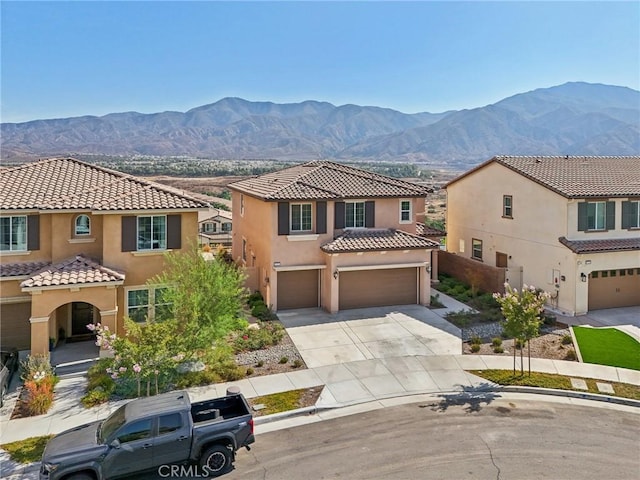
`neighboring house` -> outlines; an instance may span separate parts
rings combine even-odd
[[[614,307],[640,305],[640,157],[558,156],[496,156],[447,184],[447,251],[493,266],[508,268],[509,272],[521,270],[521,278],[510,273],[510,284],[520,287],[522,283],[542,288],[552,294],[551,306],[566,314],[583,314],[590,310]]]
[[[187,248],[197,234],[198,210],[209,209],[207,204],[163,187],[125,174],[72,159],[59,158],[40,161],[0,171],[0,325],[3,344],[42,353],[47,351],[50,338],[82,336],[88,334],[87,323],[100,322],[115,333],[122,333],[125,315],[141,322],[162,306],[161,289],[150,290],[145,284],[149,278],[162,272],[164,264],[163,254],[167,251]]]
[[[220,245],[227,247],[231,247],[232,243],[232,213],[221,209],[212,208],[212,211],[202,212],[199,213],[199,222],[198,231],[199,245],[206,245],[213,247]]]
[[[424,199],[430,191],[423,186],[327,161],[315,161],[231,184],[234,217],[233,240],[233,258],[244,264],[253,279],[252,287],[262,293],[267,304],[278,310],[309,307],[321,307],[331,312],[351,308],[403,304],[430,304],[431,253],[439,244],[416,234],[416,214],[424,210]]]

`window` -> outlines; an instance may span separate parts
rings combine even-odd
[[[76,216],[75,223],[75,235],[88,235],[91,233],[90,228],[90,219],[88,215],[82,215]]]
[[[230,232],[232,229],[232,224],[228,222],[224,222],[226,223],[222,223],[222,232]]]
[[[400,223],[411,223],[412,219],[411,201],[407,200],[400,200]]]
[[[245,205],[244,200],[244,196],[242,193],[240,196],[240,213],[242,217],[244,214]]]
[[[598,278],[598,272],[596,271],[592,272],[591,272],[590,276],[592,277],[590,278]]]
[[[216,231],[216,224],[211,222],[208,222],[204,224],[204,232],[207,233],[215,233]]]
[[[171,413],[173,414],[164,415],[160,416],[158,422],[158,432],[160,435],[172,432],[178,430],[182,427],[182,419],[180,413]]]
[[[510,195],[503,195],[503,217],[508,218],[513,218],[512,215],[512,209],[513,203],[512,196]]]
[[[152,419],[146,419],[144,420],[136,421],[124,426],[118,433],[117,438],[121,444],[151,437],[151,429]]]
[[[138,237],[137,250],[159,250],[166,249],[167,232],[166,225],[166,216],[142,216],[137,217],[138,229]]]
[[[290,216],[291,220],[290,231],[293,232],[311,231],[312,227],[312,221],[311,204],[304,203],[306,204],[290,204],[291,212]]]
[[[636,200],[630,201],[622,202],[622,228],[631,229],[640,228],[640,201]]]
[[[10,216],[8,217],[0,217],[0,251],[27,251],[27,216]]]
[[[365,202],[347,202],[345,205],[345,228],[365,228]]]
[[[608,277],[609,276],[608,273],[610,272],[606,271],[602,271],[601,273],[601,277],[604,278]]]
[[[611,230],[615,229],[615,202],[611,201],[594,201],[590,202],[582,202],[578,203],[578,231],[596,231]]]
[[[482,260],[482,248],[483,248],[482,244],[482,240],[474,239],[472,239],[472,258],[480,260]]]
[[[242,241],[242,260],[246,262],[247,256],[247,242],[245,238],[243,238]]]
[[[152,288],[130,289],[127,293],[127,314],[134,322],[145,322],[147,318],[152,320],[161,321],[169,318],[171,314],[171,303],[166,299],[167,287],[150,287]]]

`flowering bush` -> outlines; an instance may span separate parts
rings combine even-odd
[[[500,305],[502,313],[505,319],[503,323],[503,329],[506,334],[518,341],[523,345],[533,338],[538,336],[540,326],[543,321],[544,306],[547,300],[550,296],[548,292],[537,289],[533,286],[524,285],[521,291],[505,283],[505,294],[495,293],[492,295]],[[514,373],[515,371],[515,348],[514,350]],[[529,371],[530,369],[530,353],[529,355]],[[523,367],[521,360],[521,372]]]
[[[274,322],[258,322],[258,328],[247,328],[235,337],[233,342],[234,350],[237,353],[248,351],[257,350],[264,348],[268,346],[277,345],[282,339],[284,335],[284,328],[280,323]]]
[[[38,415],[46,413],[52,405],[54,398],[54,387],[58,380],[49,361],[48,355],[31,355],[22,364],[24,387],[24,395],[21,400],[26,410],[29,415]]]

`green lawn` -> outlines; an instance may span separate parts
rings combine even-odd
[[[630,336],[623,332],[614,328],[601,328],[573,327],[573,331],[578,344],[583,362],[640,370],[640,343]]]

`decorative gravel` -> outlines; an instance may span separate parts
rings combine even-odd
[[[285,371],[291,368],[290,365],[298,359],[302,364],[301,368],[307,368],[295,345],[286,332],[278,345],[255,351],[245,352],[235,355],[236,363],[243,366],[255,367],[258,362],[263,362],[266,372],[260,371],[254,368],[256,374],[262,373],[267,374],[274,373],[274,370],[281,370]],[[279,363],[283,357],[287,357],[288,361],[285,365]]]
[[[462,331],[462,341],[468,341],[475,336],[485,339],[500,337],[502,333],[502,327],[500,322],[493,322],[489,323],[479,324],[463,328]],[[554,334],[560,336],[570,333],[568,329],[561,329],[550,327],[542,327],[540,333],[543,334]]]

